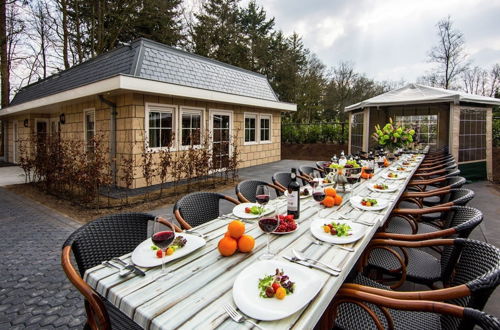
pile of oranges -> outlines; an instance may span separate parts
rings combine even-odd
[[[218,245],[218,249],[221,255],[225,256],[229,256],[233,255],[237,251],[247,253],[251,251],[254,247],[255,241],[253,237],[249,235],[245,235],[245,225],[242,221],[235,220],[228,224],[227,231],[223,238],[219,241]]]
[[[326,196],[322,203],[325,207],[330,208],[334,206],[336,206],[341,205],[342,201],[342,196],[338,195],[333,187],[328,187],[324,189]]]

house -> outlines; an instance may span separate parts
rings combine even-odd
[[[471,179],[492,179],[492,107],[500,105],[500,99],[469,94],[463,92],[431,87],[415,84],[409,84],[403,87],[346,107],[345,111],[349,113],[349,152],[353,153],[375,147],[378,143],[370,137],[374,132],[374,126],[378,124],[384,126],[391,118],[405,126],[412,126],[417,132],[417,138],[419,142],[429,145],[433,148],[439,148],[448,146],[450,151],[458,162],[463,175]]]
[[[145,147],[154,152],[161,150],[173,137],[172,146],[177,153],[191,144],[190,137],[194,131],[209,131],[211,147],[218,150],[221,159],[231,154],[234,143],[238,143],[241,154],[241,168],[280,160],[281,113],[285,111],[296,111],[296,105],[279,101],[265,76],[174,48],[146,39],[139,39],[129,45],[125,45],[23,88],[14,97],[9,107],[0,110],[0,118],[5,132],[3,160],[15,163],[19,161],[19,140],[32,134],[49,135],[59,134],[64,139],[79,139],[86,141],[99,133],[103,135],[109,144],[109,156],[115,169],[114,173],[117,184],[123,186],[116,174],[116,165],[124,157],[133,156],[136,166],[140,166],[141,154]],[[140,170],[135,172],[133,188],[146,186]],[[239,132],[237,142],[231,139]]]

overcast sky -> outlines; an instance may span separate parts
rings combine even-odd
[[[379,80],[405,80],[411,83],[432,67],[426,61],[427,53],[437,41],[436,23],[441,19],[450,15],[456,28],[464,33],[467,51],[473,64],[489,69],[494,63],[500,63],[500,0],[354,0],[350,1],[328,0],[255,0],[266,9],[268,16],[275,17],[276,27],[289,34],[295,31],[302,35],[305,46],[315,53],[329,68],[341,61],[352,61],[357,71],[364,73],[369,77]],[[243,0],[245,6],[248,0]]]

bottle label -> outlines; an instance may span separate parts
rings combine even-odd
[[[292,191],[288,190],[287,205],[287,210],[290,211],[296,211],[298,210],[299,192],[300,191]]]

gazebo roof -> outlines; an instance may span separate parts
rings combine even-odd
[[[494,105],[500,105],[500,99],[471,94],[459,91],[449,90],[416,84],[409,84],[403,87],[371,98],[355,104],[346,107],[345,112],[368,107],[419,104],[445,102],[453,102],[457,104],[461,102],[465,102]]]

